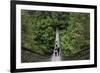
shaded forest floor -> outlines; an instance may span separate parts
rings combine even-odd
[[[75,53],[70,56],[65,56],[62,52],[62,59],[63,61],[76,60],[89,60],[90,58],[90,49],[85,49],[80,51],[76,53]]]
[[[50,61],[50,57],[52,56],[45,56],[35,53],[31,52],[27,50],[21,50],[21,61],[22,63],[35,62],[43,62]]]
[[[83,50],[78,52],[79,53],[76,53],[71,56],[66,56],[60,51],[59,55],[57,55],[59,54],[55,55],[55,51],[53,51],[53,54],[49,56],[46,56],[38,54],[28,50],[23,49],[21,52],[21,59],[22,63],[36,62],[42,62],[55,61],[63,61],[76,60],[88,60],[90,56],[89,52],[91,51],[88,49]]]

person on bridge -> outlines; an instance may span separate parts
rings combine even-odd
[[[58,54],[59,56],[59,47],[57,45],[56,43],[55,54],[56,56]]]
[[[59,56],[59,47],[57,47],[57,50]]]
[[[55,56],[57,56],[57,48],[55,48]]]

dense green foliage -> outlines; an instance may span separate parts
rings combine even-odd
[[[78,52],[79,51],[86,49],[87,49],[91,48],[89,47],[90,41],[89,42],[90,38],[90,28],[89,23],[90,25],[89,16],[90,18],[89,14],[81,13],[70,13],[69,17],[69,21],[68,22],[69,26],[65,28],[67,28],[67,30],[63,30],[63,32],[61,32],[61,47],[63,48],[64,52],[65,55],[68,56]]]
[[[66,27],[62,30],[60,30],[60,44],[61,44],[60,46],[62,50],[62,54],[63,52],[65,56],[70,56],[75,53],[84,49],[89,49],[90,31],[89,33],[90,27],[90,20],[89,22],[90,18],[90,17],[88,13],[81,13],[65,12],[60,12],[44,11],[37,11],[25,10],[21,10],[21,39],[22,49],[25,48],[29,49],[40,54],[47,55],[53,54],[52,53],[54,48],[55,34],[55,25],[63,25]]]
[[[54,48],[55,31],[54,28],[55,26],[53,25],[56,25],[60,23],[60,24],[64,24],[68,22],[64,22],[66,21],[68,16],[67,15],[69,14],[58,12],[54,12],[38,11],[34,11],[22,10],[21,16],[22,22],[21,21],[22,27],[22,47],[24,47],[32,50],[39,53],[44,54],[51,54]]]

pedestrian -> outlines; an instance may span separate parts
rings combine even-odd
[[[55,56],[57,56],[57,49],[55,47]]]
[[[59,56],[59,47],[57,47],[57,50]]]

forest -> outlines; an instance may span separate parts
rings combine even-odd
[[[26,61],[26,58],[32,55],[30,54],[27,55],[27,53],[26,51],[29,51],[32,53],[35,53],[34,57],[35,55],[37,58],[36,54],[40,55],[37,57],[39,58],[39,56],[42,56],[46,58],[47,56],[47,58],[51,56],[53,52],[55,41],[56,32],[55,31],[55,26],[59,25],[63,25],[64,27],[63,29],[59,31],[60,39],[60,45],[62,60],[81,60],[90,59],[90,14],[88,13],[70,12],[48,11],[43,11],[25,10],[21,10],[21,47],[22,53],[21,52],[22,62],[32,62],[36,60],[30,61]],[[22,50],[27,50],[25,51]],[[25,56],[26,54],[27,56]],[[36,61],[38,61],[37,59]]]

